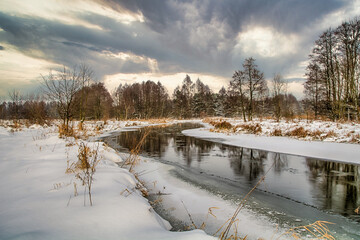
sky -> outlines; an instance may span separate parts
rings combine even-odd
[[[50,70],[55,70],[65,66],[70,68],[84,63],[93,69],[96,82],[102,80],[111,93],[119,84],[138,82],[149,80],[161,81],[172,95],[173,89],[189,74],[193,81],[199,78],[216,92],[223,86],[227,87],[235,70],[241,70],[244,59],[254,57],[259,68],[269,81],[277,72],[281,74],[288,83],[288,91],[301,99],[303,90],[304,75],[308,58],[315,41],[321,33],[330,27],[336,27],[344,21],[360,14],[360,0],[206,0],[73,0],[69,1],[63,0],[0,0],[0,99],[6,99],[9,91],[19,90],[24,94],[37,90],[41,81],[41,75],[46,76]]]

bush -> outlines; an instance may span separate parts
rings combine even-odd
[[[99,143],[96,148],[92,149],[83,142],[81,142],[79,148],[78,153],[78,161],[69,165],[69,161],[68,160],[66,172],[67,174],[74,173],[76,178],[81,179],[82,184],[85,188],[84,195],[84,207],[85,203],[86,191],[88,192],[90,206],[93,205],[91,192],[92,188],[92,184],[94,179],[93,177],[96,171],[96,165],[100,162],[99,151]]]
[[[218,122],[213,124],[210,122],[210,124],[215,125],[213,126],[217,129],[225,129],[229,130],[233,128],[233,125],[230,123],[226,121],[220,121],[222,122]]]
[[[321,131],[317,129],[318,130],[316,130],[312,132],[311,131],[311,136],[316,139],[321,139],[322,140],[323,139],[322,134],[323,136],[323,132],[321,132]]]
[[[257,134],[262,132],[262,129],[260,124],[258,123],[254,124],[256,125],[247,124],[243,124],[236,127],[240,128],[248,133],[253,134]]]
[[[309,132],[302,127],[297,127],[299,128],[296,128],[290,131],[285,135],[287,136],[296,137],[303,138],[307,137],[309,134]]]
[[[274,129],[274,131],[270,134],[273,136],[282,136],[282,132],[281,129]]]

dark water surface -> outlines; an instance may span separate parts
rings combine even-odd
[[[301,225],[319,220],[324,220],[336,223],[336,230],[341,239],[360,239],[360,216],[353,211],[360,205],[360,167],[356,165],[265,151],[232,146],[182,135],[181,130],[203,127],[199,124],[191,123],[185,123],[164,127],[154,128],[145,140],[142,149],[142,155],[149,157],[164,163],[173,165],[178,167],[171,173],[177,177],[230,200],[237,201],[243,197],[267,171],[266,180],[253,194],[249,206],[257,212],[268,216],[286,227],[286,222],[297,222]],[[140,128],[133,131],[119,132],[103,140],[119,151],[126,152],[137,144],[145,130]]]

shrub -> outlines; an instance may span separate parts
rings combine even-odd
[[[230,123],[226,121],[222,121],[220,122],[214,123],[214,127],[217,129],[224,129],[222,130],[226,129],[229,130],[233,128],[233,125]]]
[[[95,149],[91,149],[83,142],[81,142],[79,148],[78,161],[69,165],[69,160],[67,165],[66,173],[75,173],[75,177],[81,180],[84,187],[85,185],[84,198],[84,205],[85,207],[86,192],[87,190],[88,194],[91,207],[93,203],[92,200],[91,190],[92,190],[93,177],[96,171],[96,167],[100,160],[98,153],[99,151],[99,144]],[[77,193],[76,185],[75,187]]]
[[[60,138],[71,137],[77,138],[76,133],[76,132],[73,127],[72,124],[69,124],[67,127],[65,123],[58,125],[58,129],[59,135]]]
[[[281,129],[274,129],[274,131],[270,134],[273,136],[282,136],[282,132]]]
[[[317,129],[318,130],[313,131],[310,133],[313,138],[318,139],[323,139],[322,134],[323,136],[323,132],[321,132],[321,131]]]
[[[247,132],[248,133],[253,134],[257,134],[262,132],[261,124],[257,123],[253,125],[251,124],[244,124],[237,126],[239,127],[243,130]]]
[[[309,132],[302,127],[297,127],[299,128],[296,128],[290,131],[285,135],[289,136],[294,137],[304,138],[308,136],[309,134]]]
[[[90,205],[92,206],[92,202],[91,189],[93,180],[93,176],[95,173],[97,164],[99,163],[99,158],[98,154],[99,146],[98,144],[97,148],[92,150],[82,142],[80,145],[79,150],[78,161],[76,165],[76,167],[81,171],[76,174],[76,177],[82,181],[83,186],[85,186],[85,192],[86,194],[86,189],[88,192]],[[85,195],[84,196],[84,206],[85,204]]]
[[[332,130],[330,130],[326,135],[325,137],[327,138],[336,137],[337,137],[337,134]]]

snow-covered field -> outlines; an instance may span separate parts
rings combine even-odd
[[[90,207],[87,198],[85,207],[83,194],[84,188],[74,174],[66,174],[67,162],[77,162],[78,148],[80,140],[76,141],[71,138],[66,140],[58,138],[58,134],[51,128],[42,128],[38,126],[30,126],[29,128],[13,132],[6,128],[0,126],[0,239],[214,239],[199,230],[187,232],[170,232],[168,223],[160,218],[153,210],[147,199],[143,197],[140,189],[141,185],[129,171],[119,167],[113,161],[121,161],[120,157],[111,149],[100,143],[99,148],[101,159],[94,177],[92,195],[94,205]],[[91,148],[99,143],[87,143]],[[79,193],[76,197],[75,190]]]
[[[122,159],[114,150],[100,143],[71,138],[59,139],[56,126],[44,127],[35,125],[13,129],[10,122],[1,122],[0,132],[0,239],[216,239],[200,230],[185,232],[169,232],[170,224],[155,213],[148,200],[144,198],[142,192],[144,185],[137,180],[133,174],[117,165]],[[211,222],[214,218],[210,213],[206,219],[200,219],[213,206],[212,213],[225,222],[237,206],[221,201],[221,197],[211,196],[206,192],[168,175],[169,166],[144,159],[135,169],[150,193],[169,193],[163,203],[177,215],[189,220],[185,207],[197,222]],[[267,137],[266,132],[272,132],[276,127],[289,128],[291,124],[285,126],[268,122],[262,123],[263,132],[262,136],[236,133],[217,133],[210,131],[210,125],[203,129],[187,130],[185,134],[224,142],[228,144],[323,158],[349,162],[359,163],[357,157],[360,152],[360,145],[323,142],[301,141],[284,137]],[[70,163],[77,162],[79,145],[82,142],[93,148],[99,146],[100,160],[94,178],[92,194],[94,205],[90,207],[87,197],[84,204],[84,188],[74,174],[67,174],[66,170]],[[240,231],[253,239],[272,236],[277,231],[275,225],[266,219],[257,219],[252,213],[245,209],[240,216]],[[140,121],[132,122],[101,121],[97,122],[85,122],[82,134],[89,137],[109,134],[110,132],[122,130],[127,126],[143,126],[166,123],[161,121],[144,122]],[[359,134],[359,124],[342,124],[338,128],[335,122],[329,128],[344,139],[349,130]],[[313,126],[301,123],[304,128],[318,129],[327,128],[328,123],[313,122]],[[229,120],[233,125],[240,124],[239,120]],[[179,122],[167,120],[167,124]]]

